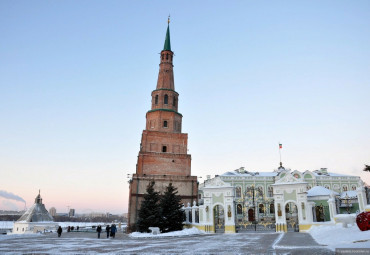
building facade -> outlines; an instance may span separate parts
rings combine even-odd
[[[187,222],[203,230],[210,232],[220,232],[231,233],[247,231],[307,231],[312,225],[324,222],[332,222],[341,221],[338,215],[351,214],[354,221],[356,212],[366,211],[367,200],[363,181],[359,177],[340,174],[330,173],[324,168],[317,170],[300,172],[296,170],[292,171],[282,167],[272,172],[253,172],[240,168],[209,179],[199,186],[199,206],[192,206],[188,205],[185,209],[187,213]]]
[[[133,174],[130,181],[129,202],[128,229],[130,231],[134,230],[137,219],[139,208],[149,182],[155,181],[155,187],[156,191],[163,192],[170,182],[178,189],[178,195],[180,195],[183,203],[187,203],[197,199],[198,185],[196,176],[191,176],[191,155],[187,153],[188,134],[182,132],[182,114],[178,112],[179,100],[179,93],[175,91],[173,67],[173,60],[174,54],[171,49],[169,25],[168,24],[164,47],[160,55],[159,71],[156,89],[151,92],[151,109],[146,114],[146,127],[143,131],[135,174]]]

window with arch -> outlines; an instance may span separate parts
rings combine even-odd
[[[237,186],[239,187],[236,187],[236,197],[241,197],[241,187]]]
[[[270,214],[274,214],[275,213],[274,204],[272,204],[274,203],[270,204]]]
[[[352,190],[355,191],[357,189],[356,185],[352,185]]]
[[[168,127],[168,122],[166,121],[163,122],[163,127],[166,128]]]
[[[162,152],[167,152],[167,146],[162,146]]]
[[[164,104],[168,104],[168,96],[169,95],[165,94],[164,99]]]
[[[264,205],[263,204],[259,204],[259,213],[264,213]]]
[[[156,95],[155,98],[155,103],[157,106],[158,102],[158,95]]]
[[[269,197],[273,197],[273,187],[269,186],[268,189],[268,195]]]
[[[343,191],[348,191],[348,188],[345,184],[343,187]]]
[[[167,52],[166,56],[166,60],[168,60],[169,54]]]
[[[237,214],[241,215],[242,213],[242,206],[243,205],[239,204],[237,206]]]
[[[177,107],[176,106],[176,97],[173,97],[173,106]]]

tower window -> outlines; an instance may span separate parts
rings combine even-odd
[[[156,95],[155,98],[155,103],[157,106],[158,102],[158,95]]]
[[[167,152],[167,146],[163,146],[162,148],[162,152]]]
[[[164,97],[164,104],[168,104],[168,96],[167,93]]]
[[[168,122],[166,121],[163,122],[163,127],[166,128],[168,127]]]
[[[177,98],[173,97],[173,106],[176,106],[176,99]]]
[[[167,52],[166,56],[166,60],[168,60],[168,56],[169,54]]]

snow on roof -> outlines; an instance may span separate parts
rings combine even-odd
[[[320,186],[316,186],[307,191],[307,195],[308,197],[319,196],[328,196],[333,193],[335,194],[333,195],[338,195],[340,194],[336,192],[328,189],[324,187]]]
[[[227,172],[221,175],[222,176],[254,176],[259,176],[266,177],[273,176],[277,176],[277,172],[250,172],[246,171],[245,173],[231,172]]]
[[[318,172],[314,172],[316,171],[312,172],[315,176],[335,176],[342,177],[340,176],[345,177],[349,177],[350,175],[341,174],[329,172],[326,174]]]
[[[357,192],[355,191],[345,191],[340,194],[340,198],[346,198],[347,195],[349,198],[357,198]]]
[[[54,222],[53,218],[46,209],[44,204],[42,204],[42,200],[40,194],[36,197],[34,204],[20,217],[20,219],[16,222]]]

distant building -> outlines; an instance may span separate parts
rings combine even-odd
[[[49,209],[49,212],[52,217],[55,217],[56,215],[56,209],[57,208],[53,207]]]
[[[70,209],[68,217],[69,216],[70,217],[74,217],[75,215],[75,209]]]
[[[14,223],[13,233],[18,234],[32,233],[43,232],[46,230],[55,230],[58,225],[54,222],[53,218],[46,209],[44,204],[42,203],[42,199],[39,193],[35,199],[35,203]]]

